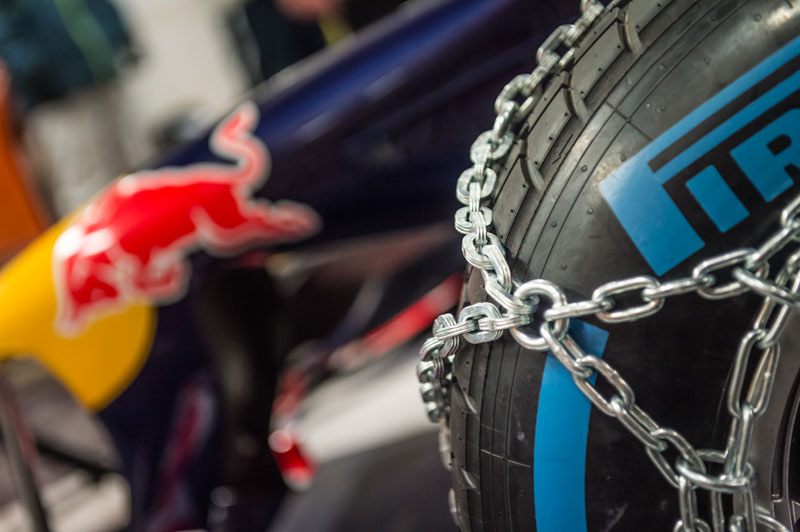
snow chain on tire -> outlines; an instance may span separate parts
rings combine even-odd
[[[769,401],[780,353],[778,344],[792,311],[800,309],[800,195],[783,209],[773,231],[756,246],[727,251],[697,263],[690,275],[664,282],[643,274],[598,285],[589,299],[571,301],[560,286],[543,278],[523,281],[513,278],[501,239],[492,230],[492,208],[487,205],[496,191],[497,175],[517,140],[521,127],[545,94],[549,82],[569,72],[582,39],[595,27],[612,21],[620,27],[620,39],[629,53],[637,54],[642,46],[636,30],[671,2],[613,1],[605,5],[595,0],[583,0],[580,7],[582,15],[575,23],[559,27],[536,52],[538,66],[529,74],[517,76],[503,90],[495,102],[496,119],[492,129],[480,135],[469,153],[473,165],[459,177],[456,194],[463,207],[455,213],[455,228],[464,235],[462,251],[474,273],[480,272],[488,300],[465,305],[457,318],[448,313],[435,320],[432,337],[423,344],[418,371],[422,394],[430,420],[441,424],[444,460],[450,457],[448,425],[453,384],[453,362],[462,340],[472,344],[495,342],[507,331],[524,349],[551,354],[570,372],[575,385],[601,413],[616,419],[643,447],[656,469],[676,491],[679,510],[673,531],[755,531],[758,526],[781,531],[790,531],[774,518],[771,511],[754,503],[751,446],[754,427]],[[586,353],[568,333],[570,320],[588,316],[610,324],[637,321],[658,314],[668,298],[692,293],[709,300],[722,300],[748,293],[758,294],[761,303],[750,328],[743,332],[733,362],[724,404],[731,419],[724,449],[697,449],[677,430],[662,425],[638,404],[631,384],[602,358]],[[565,90],[567,105],[573,116],[586,115],[586,107],[577,89]],[[544,182],[535,164],[528,164],[528,180],[533,189],[544,189]],[[709,493],[709,516],[700,517],[697,500],[700,492]],[[637,6],[635,22],[629,4]]]

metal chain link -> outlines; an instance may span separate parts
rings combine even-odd
[[[441,315],[434,324],[433,335],[422,347],[418,375],[429,418],[447,430],[454,358],[461,338],[472,344],[498,340],[506,329],[523,348],[550,352],[571,374],[576,385],[598,410],[616,419],[643,445],[647,454],[661,475],[678,491],[680,513],[674,531],[726,531],[755,531],[758,525],[776,531],[789,532],[767,510],[754,505],[753,489],[754,469],[749,459],[755,421],[767,409],[780,353],[778,344],[792,310],[800,309],[800,247],[786,259],[774,277],[769,278],[770,260],[797,240],[800,233],[800,195],[782,210],[779,229],[767,237],[757,249],[743,248],[709,258],[699,263],[688,277],[662,282],[646,275],[608,282],[596,288],[588,300],[570,302],[560,287],[543,279],[521,282],[513,278],[500,240],[492,231],[492,210],[482,203],[493,194],[498,175],[492,167],[502,162],[516,139],[515,128],[526,119],[540,99],[545,81],[562,72],[574,59],[575,46],[595,21],[627,1],[615,0],[605,6],[597,0],[581,0],[581,17],[573,24],[558,27],[536,52],[538,66],[530,73],[515,77],[502,91],[494,103],[497,115],[493,128],[479,135],[470,151],[472,167],[463,172],[457,183],[457,198],[464,206],[455,215],[456,230],[463,234],[462,251],[467,262],[482,273],[489,301],[464,306],[457,320],[450,314]],[[670,297],[693,293],[710,300],[732,298],[750,291],[764,298],[752,326],[742,337],[734,361],[725,403],[732,420],[725,450],[696,449],[676,430],[659,425],[636,401],[632,387],[607,361],[585,352],[567,333],[570,319],[591,316],[608,323],[632,322],[658,313]],[[697,497],[699,488],[710,492],[711,523],[698,516]],[[722,496],[732,496],[733,514],[726,516]],[[606,396],[599,391],[594,378],[606,380]],[[664,453],[671,449],[676,459],[672,463]],[[747,381],[748,367],[757,368]],[[758,357],[755,366],[750,363],[751,357]]]

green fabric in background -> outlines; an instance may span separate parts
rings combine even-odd
[[[29,109],[42,102],[63,97],[78,89],[113,79],[119,71],[120,66],[130,54],[130,41],[124,22],[115,7],[107,0],[0,0],[0,57],[10,71],[16,96],[24,109]]]

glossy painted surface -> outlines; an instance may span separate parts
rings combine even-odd
[[[62,233],[66,224],[61,222],[46,232],[0,272],[0,355],[5,356],[33,356],[57,377],[84,405],[94,409],[103,407],[126,387],[140,370],[150,349],[156,318],[156,310],[141,303],[130,305],[90,325],[78,336],[66,337],[56,332],[54,326],[58,307],[52,271],[54,242]]]
[[[307,220],[309,227],[292,237],[272,239],[252,235],[223,250],[220,242],[201,244],[197,223],[191,220],[191,203],[207,201],[175,190],[167,191],[164,180],[198,177],[195,170],[216,171],[230,164],[225,151],[214,150],[213,132],[140,172],[113,185],[91,205],[76,214],[62,236],[52,232],[19,257],[2,277],[7,297],[0,302],[9,309],[20,286],[37,285],[25,298],[31,314],[16,312],[14,316],[45,336],[60,335],[59,350],[24,341],[19,328],[5,328],[0,340],[6,356],[23,352],[52,361],[65,356],[64,366],[73,366],[62,345],[78,340],[91,312],[113,303],[113,314],[126,315],[129,305],[148,306],[174,301],[189,287],[188,272],[199,278],[227,260],[213,257],[240,252],[245,244],[296,241],[305,246],[448,220],[455,209],[454,181],[467,164],[467,150],[475,135],[490,122],[492,98],[512,74],[530,68],[533,44],[554,18],[536,18],[531,4],[510,0],[451,0],[416,4],[338,48],[317,57],[261,87],[250,96],[259,108],[249,123],[253,138],[270,154],[269,180],[265,160],[253,169],[246,197],[296,202],[315,212],[323,225]],[[97,343],[97,349],[83,349],[89,367],[74,370],[97,374],[117,352]],[[72,391],[95,407],[114,398],[83,386]],[[234,199],[233,186],[220,185],[211,203]],[[132,194],[132,183],[143,189],[163,189],[148,203],[142,194]],[[126,345],[144,346],[151,330]],[[128,261],[109,256],[112,249],[125,252]],[[185,242],[172,254],[164,252],[182,238]],[[54,322],[51,310],[55,298],[59,313]],[[98,389],[120,389],[97,382]],[[55,257],[47,248],[57,241]],[[543,4],[541,13],[554,17]]]
[[[179,167],[166,167],[129,175],[115,183],[78,214],[56,241],[54,248],[53,273],[59,305],[55,328],[63,336],[78,336],[87,323],[135,303],[162,304],[176,301],[185,295],[191,270],[186,257],[199,250],[214,256],[232,256],[253,245],[265,246],[306,239],[320,231],[321,219],[310,207],[293,202],[253,200],[251,191],[260,187],[270,176],[269,154],[262,142],[251,134],[259,118],[256,106],[247,101],[225,118],[210,137],[209,144],[216,154],[236,163],[200,163]]]
[[[181,517],[194,526],[203,526],[210,488],[222,481],[253,484],[258,467],[243,466],[244,474],[229,472],[238,457],[230,455],[224,434],[241,424],[266,436],[271,384],[284,353],[274,353],[259,314],[253,329],[235,327],[256,315],[250,306],[272,313],[268,292],[251,291],[252,301],[229,301],[234,296],[224,290],[209,300],[207,287],[244,265],[240,253],[250,246],[291,252],[450,221],[457,206],[454,193],[456,178],[468,164],[468,149],[474,138],[491,124],[493,99],[510,77],[531,68],[537,43],[575,7],[555,0],[535,3],[521,0],[420,0],[364,33],[257,88],[231,116],[216,132],[242,118],[250,157],[239,158],[234,150],[220,148],[215,131],[112,186],[96,202],[54,228],[0,274],[0,348],[4,357],[27,352],[45,362],[85,404],[99,410],[117,444],[132,482],[134,526],[144,526],[157,504],[177,494],[155,495],[154,486],[167,485],[185,491]],[[201,381],[204,398],[213,397],[202,439],[173,446],[181,420],[181,399]],[[252,388],[258,401],[237,388],[232,399],[227,391],[225,360],[237,359],[241,343],[242,356],[260,368]],[[278,234],[262,225],[250,232],[242,226],[279,206],[304,219]],[[431,288],[455,271],[450,261],[443,261],[430,278]],[[215,173],[241,176],[246,184],[205,179]],[[188,177],[197,196],[191,196],[179,181]],[[226,241],[216,229],[237,227]],[[210,212],[225,205],[232,207],[219,217]],[[323,299],[316,312],[333,312]]]
[[[30,186],[31,184],[29,172],[21,156],[19,143],[12,124],[12,108],[10,96],[10,81],[8,73],[0,62],[0,189],[2,193],[0,197],[0,261],[4,261],[41,233],[46,226],[47,221],[42,206],[38,204]]]

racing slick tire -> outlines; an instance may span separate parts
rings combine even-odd
[[[494,232],[501,238],[515,280],[547,279],[562,287],[570,301],[588,299],[600,284],[637,275],[651,275],[662,281],[688,276],[699,261],[729,250],[755,245],[776,229],[781,209],[800,191],[800,124],[792,109],[800,106],[797,78],[800,67],[800,5],[784,0],[634,0],[600,17],[577,44],[571,66],[548,82],[536,107],[522,125],[508,157],[502,162],[492,198]],[[592,407],[551,355],[524,349],[506,332],[499,341],[477,345],[463,344],[455,359],[451,408],[452,466],[456,519],[462,531],[543,531],[671,530],[679,516],[678,494],[651,464],[643,446],[618,423]],[[601,356],[631,384],[637,401],[661,426],[675,428],[697,448],[724,449],[729,421],[724,398],[733,356],[762,299],[750,293],[720,302],[688,294],[670,298],[658,314],[635,322],[610,325],[592,317],[572,321],[572,333],[588,352]],[[796,479],[788,470],[797,458],[790,441],[796,415],[798,362],[784,355],[768,412],[760,420],[751,457],[757,464],[756,502],[792,528],[800,517],[792,507]],[[479,271],[472,271],[467,280],[465,304],[488,300]],[[738,157],[737,145],[762,155],[765,145],[778,163],[765,154],[756,166]],[[764,199],[762,183],[771,179],[789,183],[773,198]],[[797,322],[791,322],[781,343],[798,343]],[[699,512],[708,518],[708,498],[699,494]],[[597,384],[605,398],[613,392],[606,381]],[[659,216],[665,201],[673,219]],[[680,238],[695,234],[694,249]],[[692,150],[689,166],[677,164]],[[674,227],[691,228],[678,235]]]

